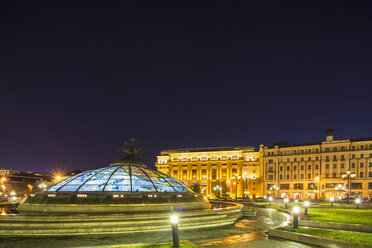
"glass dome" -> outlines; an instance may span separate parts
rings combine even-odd
[[[159,172],[145,168],[142,164],[130,163],[117,163],[111,165],[111,166],[97,169],[89,170],[66,179],[49,188],[47,192],[192,192],[188,187],[179,181],[169,176]]]

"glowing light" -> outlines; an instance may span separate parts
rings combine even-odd
[[[274,199],[271,197],[270,196],[268,200],[271,201]]]
[[[361,202],[361,200],[359,199],[357,199],[355,200],[356,204],[360,204]]]
[[[296,214],[300,212],[300,208],[296,206],[296,207],[293,208],[293,212]]]
[[[304,204],[307,208],[310,204],[310,202],[309,201],[305,201]]]
[[[179,220],[178,215],[172,215],[171,218],[171,223],[176,224],[177,224]]]
[[[288,197],[287,199],[286,197],[284,200],[285,203],[288,203],[289,201]]]
[[[331,197],[330,200],[331,201],[333,202],[335,200],[334,197]]]

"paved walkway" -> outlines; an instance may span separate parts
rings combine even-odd
[[[250,248],[307,248],[312,246],[306,245],[284,240],[268,239],[265,231],[271,228],[281,225],[288,220],[288,216],[271,209],[258,209],[257,216],[248,220],[244,220],[232,227],[230,226],[206,230],[180,231],[180,239],[189,240],[197,244],[202,247],[222,247],[230,248],[234,247],[241,248],[245,247]],[[127,235],[123,234],[109,235],[76,236],[70,237],[44,238],[24,238],[0,239],[0,247],[23,247],[27,248],[34,247],[54,247],[52,248],[67,247],[100,246],[123,244],[171,242],[171,232],[157,232],[155,233],[137,234]]]

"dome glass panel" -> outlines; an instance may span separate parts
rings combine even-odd
[[[88,171],[78,174],[58,183],[47,190],[50,192],[192,192],[188,187],[179,181],[169,176],[162,173],[145,168],[141,166],[122,164],[124,165],[116,165]]]

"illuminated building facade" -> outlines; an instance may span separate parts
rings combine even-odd
[[[278,143],[271,147],[264,147],[262,154],[264,183],[263,188],[264,194],[282,198],[287,197],[294,199],[325,199],[346,197],[348,190],[351,196],[356,196],[366,198],[372,198],[372,138],[351,139],[341,140],[334,140],[333,135],[333,130],[329,129],[326,133],[326,140],[321,142],[298,144]]]
[[[181,181],[191,188],[193,184],[199,184],[202,193],[212,198],[219,196],[222,197],[240,198],[247,197],[253,198],[262,196],[262,172],[260,172],[260,152],[256,152],[253,147],[218,147],[214,148],[201,148],[183,149],[167,150],[161,151],[161,155],[157,157],[156,167],[159,171],[169,175]]]

